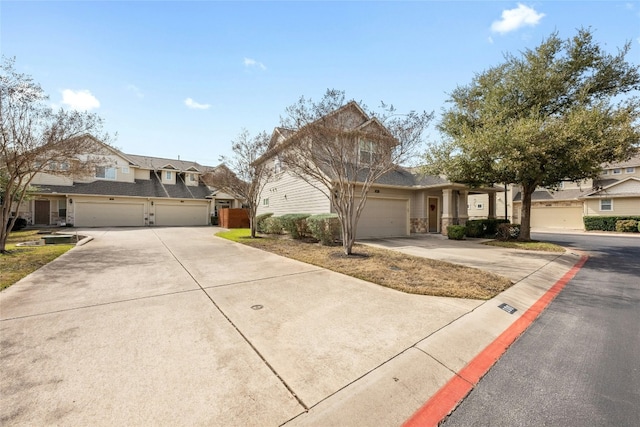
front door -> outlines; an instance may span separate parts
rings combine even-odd
[[[34,224],[43,225],[50,225],[50,204],[49,200],[35,200],[35,207]]]
[[[438,213],[439,212],[438,205],[438,198],[428,197],[428,231],[431,233],[437,233],[438,231],[439,216]]]

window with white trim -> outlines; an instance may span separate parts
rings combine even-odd
[[[607,170],[603,170],[602,173],[602,175],[608,175],[609,173],[609,171]]]
[[[635,173],[635,167],[629,167],[627,168],[626,169],[626,173],[631,173],[629,174]]]
[[[190,182],[195,182],[196,180],[196,175],[195,173],[191,173],[190,172],[189,177]]]
[[[167,180],[171,180],[172,178],[172,172],[170,171],[165,171],[165,179]]]
[[[121,169],[122,173],[125,174],[129,174],[130,172],[129,166],[122,166]]]
[[[600,211],[612,211],[613,209],[613,204],[612,199],[600,199]]]
[[[58,200],[58,216],[62,218],[66,218],[67,204],[66,199],[64,200]]]
[[[96,168],[96,172],[95,174],[96,178],[115,180],[116,178],[116,168],[112,167],[98,166]]]
[[[279,156],[275,156],[274,161],[274,173],[280,173],[282,170],[282,165],[281,160]]]
[[[264,198],[263,201],[263,206],[269,206],[269,198]]]
[[[620,168],[616,168],[612,170],[612,174],[614,175],[618,175],[622,173],[621,169]]]

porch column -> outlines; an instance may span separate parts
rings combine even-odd
[[[441,234],[447,235],[447,227],[454,224],[453,211],[453,204],[452,189],[443,189],[442,206],[442,215]]]
[[[496,192],[492,192],[488,194],[489,205],[488,208],[488,218],[491,219],[495,219],[496,217],[496,201],[497,197]]]
[[[460,190],[458,198],[458,225],[465,225],[469,217],[468,212],[468,190]]]

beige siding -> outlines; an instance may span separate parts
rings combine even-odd
[[[315,214],[328,213],[330,210],[330,203],[326,193],[312,186],[306,182],[286,172],[282,172],[277,178],[266,184],[259,198],[258,215],[265,213],[272,213],[277,216],[289,213],[304,213]],[[265,203],[266,198],[269,204]]]
[[[70,186],[73,184],[73,180],[69,177],[49,174],[47,173],[37,173],[32,182],[33,185],[63,185]]]
[[[469,219],[487,218],[489,213],[489,198],[487,194],[473,194],[468,196],[468,213]],[[504,210],[504,204],[500,205],[502,206],[496,206],[496,213],[503,212]],[[503,209],[500,211],[500,207]]]
[[[134,174],[134,179],[149,180],[150,178],[150,170],[145,169],[133,168]]]
[[[609,211],[600,211],[600,199],[590,199],[585,201],[586,211],[585,215],[590,216],[640,216],[640,197],[632,197],[628,198],[612,198],[613,210]]]
[[[531,227],[550,228],[577,229],[584,229],[583,224],[582,215],[583,211],[582,204],[576,203],[575,205],[569,206],[553,206],[549,207],[542,205],[536,205],[532,206],[531,215]]]

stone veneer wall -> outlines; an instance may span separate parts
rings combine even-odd
[[[410,218],[410,232],[413,233],[427,233],[428,231],[428,222],[427,218]]]

